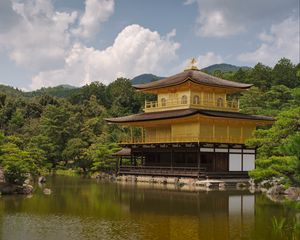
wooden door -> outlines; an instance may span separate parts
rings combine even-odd
[[[215,153],[215,171],[218,172],[227,172],[228,170],[228,153]]]

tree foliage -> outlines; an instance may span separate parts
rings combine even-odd
[[[277,116],[277,120],[271,128],[267,129],[260,129],[256,131],[254,137],[248,141],[248,144],[253,147],[258,147],[258,158],[256,162],[256,169],[251,172],[251,176],[258,181],[272,177],[279,177],[277,176],[285,177],[286,181],[294,185],[300,185],[300,107],[296,107],[282,112]]]

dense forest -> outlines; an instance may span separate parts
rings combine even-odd
[[[47,172],[71,169],[84,174],[100,171],[112,171],[115,166],[115,161],[110,155],[118,149],[117,142],[127,134],[127,129],[105,123],[104,118],[120,116],[137,113],[142,111],[145,99],[154,99],[153,95],[147,95],[134,91],[130,79],[119,78],[107,86],[97,81],[79,88],[64,85],[52,88],[45,88],[32,92],[24,92],[11,87],[0,85],[0,165],[4,172],[7,181],[22,184],[30,172],[34,176]],[[256,85],[241,95],[240,100],[241,111],[246,113],[267,115],[276,117],[277,121],[272,127],[258,129],[248,144],[258,148],[257,168],[250,175],[258,181],[275,176],[283,177],[287,184],[299,185],[300,179],[300,66],[292,64],[290,60],[283,58],[272,68],[259,63],[252,68],[241,68],[237,71],[223,72],[219,70],[214,71],[213,75],[229,80],[246,83],[251,83]]]

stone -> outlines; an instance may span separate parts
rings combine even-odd
[[[167,182],[168,182],[166,177],[164,177],[162,181],[162,184],[167,184]]]
[[[259,183],[259,186],[262,188],[267,188],[267,189],[273,186],[272,182],[270,181],[272,180],[263,180],[263,181]]]
[[[172,177],[168,177],[167,180],[167,184],[175,184],[177,180],[177,178]]]
[[[191,186],[195,184],[195,179],[191,178],[180,178],[179,180],[179,184],[184,185],[190,185]]]
[[[255,187],[256,185],[254,179],[250,179],[249,181],[249,185],[252,187]]]
[[[153,178],[146,176],[138,176],[137,178],[137,182],[149,182],[147,183],[151,182],[151,179]]]
[[[236,184],[236,188],[239,189],[243,189],[247,187],[247,184],[243,182],[240,182]]]
[[[24,182],[25,184],[29,184],[30,183],[30,179],[26,179]]]
[[[24,184],[21,186],[17,186],[16,189],[16,193],[20,194],[24,194],[27,195],[33,193],[34,188],[32,188],[34,187],[28,184]]]
[[[137,177],[136,176],[132,176],[131,179],[132,184],[133,183],[137,181]]]
[[[176,177],[174,179],[174,184],[179,184],[179,179],[180,178]]]
[[[38,179],[38,183],[45,183],[46,181],[46,177],[44,176],[40,176]]]
[[[6,185],[2,185],[0,189],[1,193],[1,194],[6,195],[6,194],[8,195],[16,193],[16,185],[8,184],[4,184]]]
[[[285,193],[285,189],[283,185],[276,185],[272,187],[267,190],[267,194],[270,195],[280,195]]]
[[[292,197],[296,199],[298,199],[299,196],[300,198],[300,187],[290,187],[284,191],[284,195],[285,194]]]
[[[52,193],[51,189],[47,188],[46,187],[43,191],[44,194],[46,195],[50,195]]]
[[[164,177],[153,177],[153,181],[154,183],[163,184],[165,179]]]
[[[4,183],[5,182],[5,178],[3,169],[1,167],[0,170],[0,183]]]
[[[219,182],[219,189],[221,190],[225,190],[226,186],[226,183],[225,182],[221,182],[220,184]]]

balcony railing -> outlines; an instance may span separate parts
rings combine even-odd
[[[206,168],[202,167],[177,167],[157,166],[119,166],[118,173],[119,174],[142,175],[163,176],[193,176],[197,177],[201,176],[203,172],[206,172]]]
[[[179,137],[168,137],[158,138],[160,137],[154,138],[149,137],[141,138],[142,137],[125,138],[121,140],[121,144],[150,144],[171,143],[190,143],[195,142],[214,143],[225,143],[240,144],[244,144],[247,138],[243,137],[231,137],[233,136],[225,137],[221,136],[209,137],[201,136],[197,137],[189,136],[181,136]]]
[[[144,111],[147,112],[162,111],[170,109],[170,110],[174,109],[189,108],[210,109],[215,110],[232,111],[236,112],[239,111],[239,101],[237,100],[229,101],[225,100],[219,101],[221,100],[211,101],[200,101],[197,103],[193,102],[192,99],[188,99],[184,102],[180,99],[174,98],[176,99],[169,99],[164,102],[152,101],[145,101],[145,106]]]

